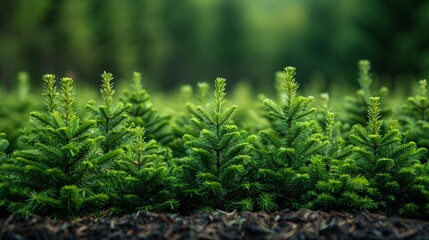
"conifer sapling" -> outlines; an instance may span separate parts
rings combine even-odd
[[[28,216],[33,214],[46,215],[53,217],[66,217],[70,218],[99,210],[107,200],[107,194],[92,192],[92,185],[95,181],[98,171],[102,171],[104,166],[109,165],[111,158],[107,155],[100,155],[97,146],[98,137],[93,136],[92,128],[96,122],[89,120],[81,120],[74,112],[74,99],[73,80],[69,78],[62,78],[60,95],[56,92],[55,81],[55,76],[46,74],[43,78],[44,84],[44,93],[47,112],[31,112],[31,119],[34,124],[34,128],[23,132],[23,142],[29,145],[27,149],[14,152],[9,162],[1,166],[1,171],[6,175],[9,185],[0,192],[9,194],[1,204],[15,214]]]
[[[141,73],[134,72],[133,77],[133,83],[131,86],[131,90],[126,90],[123,97],[120,100],[125,104],[131,103],[132,105],[131,109],[128,113],[131,122],[135,124],[135,126],[142,126],[145,130],[146,136],[148,139],[152,139],[163,145],[167,146],[171,141],[173,136],[169,124],[170,120],[170,116],[161,114],[156,109],[151,101],[150,97],[146,90],[142,86],[141,77]]]
[[[185,146],[189,155],[178,160],[176,170],[180,182],[175,185],[182,203],[186,204],[181,211],[188,212],[203,209],[234,209],[249,210],[265,208],[272,208],[274,204],[270,195],[260,195],[260,184],[252,179],[257,164],[252,156],[254,136],[250,135],[246,132],[237,128],[233,123],[232,117],[236,111],[237,106],[225,107],[225,92],[226,80],[218,77],[215,82],[215,98],[212,108],[199,106],[193,110],[192,127],[199,130],[198,137],[188,134],[184,135]]]

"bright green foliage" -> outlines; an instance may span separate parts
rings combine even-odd
[[[308,201],[305,206],[308,208],[315,209],[346,211],[360,210],[364,209],[371,210],[379,206],[379,203],[370,197],[372,196],[377,189],[371,188],[370,183],[364,176],[358,175],[353,176],[347,173],[333,172],[327,179],[318,182],[313,190],[309,191],[306,197]]]
[[[354,211],[363,209],[372,210],[379,210],[389,213],[411,214],[410,209],[417,209],[424,211],[426,202],[422,199],[429,199],[425,187],[416,188],[417,171],[421,174],[427,174],[425,167],[418,160],[427,149],[418,148],[414,142],[402,143],[400,132],[397,128],[397,121],[392,121],[387,130],[382,130],[383,122],[381,118],[380,97],[370,97],[369,101],[367,126],[353,125],[353,132],[348,139],[353,146],[352,154],[344,157],[330,159],[328,177],[318,182],[315,187],[305,195],[306,207],[316,209],[320,208],[326,210],[345,210]],[[349,145],[341,151],[348,151]],[[411,200],[419,198],[419,201]],[[424,180],[420,175],[420,179]]]
[[[421,147],[429,148],[429,140],[427,136],[429,135],[429,103],[428,96],[427,81],[424,79],[419,81],[419,93],[413,97],[409,97],[408,101],[404,107],[404,113],[401,117],[401,122],[403,126],[404,130],[404,136],[405,140],[412,141],[416,142]],[[427,154],[425,159],[428,159],[429,155]]]
[[[271,165],[275,167],[287,167],[298,168],[305,165],[309,162],[311,156],[316,154],[327,144],[322,142],[322,135],[318,133],[321,130],[316,121],[311,119],[317,109],[311,107],[314,97],[305,97],[297,95],[297,90],[299,86],[294,77],[295,73],[295,68],[291,67],[286,67],[282,76],[281,83],[281,87],[283,91],[283,101],[280,105],[269,99],[264,100],[264,104],[267,109],[267,116],[271,121],[273,131],[270,129],[261,131],[260,135],[264,142],[266,154],[270,155]]]
[[[328,142],[327,146],[323,150],[322,156],[323,155],[332,159],[339,159],[343,160],[349,155],[350,155],[352,150],[352,146],[348,145],[342,137],[339,131],[339,123],[335,120],[336,114],[327,110],[325,118],[325,123],[324,136]]]
[[[318,156],[323,153],[323,150],[328,144],[321,133],[321,129],[317,122],[310,117],[315,117],[316,108],[311,107],[314,97],[305,97],[298,95],[297,91],[299,86],[294,77],[296,68],[291,67],[287,67],[279,77],[279,84],[283,100],[281,104],[277,104],[273,100],[269,99],[263,100],[267,110],[267,116],[271,123],[271,128],[260,132],[260,137],[261,141],[258,148],[263,167],[259,169],[259,175],[266,179],[267,185],[270,192],[274,192],[278,202],[283,207],[299,207],[301,196],[319,180],[316,175],[311,175],[304,169],[321,167],[325,169],[324,164]]]
[[[140,127],[136,127],[132,133],[133,140],[128,146],[126,154],[122,159],[118,161],[116,169],[109,171],[108,175],[109,183],[114,186],[112,207],[110,211],[114,215],[134,212],[138,210],[155,211],[174,211],[178,206],[178,202],[172,197],[171,186],[173,179],[169,174],[166,161],[166,151],[158,145],[155,140],[145,141],[144,133],[144,129]]]
[[[121,100],[125,104],[131,103],[132,107],[128,114],[131,122],[135,124],[135,126],[140,126],[145,129],[146,137],[151,140],[155,140],[159,143],[164,145],[168,145],[171,140],[172,140],[173,136],[171,132],[169,124],[170,120],[170,116],[160,114],[151,102],[150,97],[146,90],[142,86],[140,73],[134,72],[133,79],[133,83],[131,86],[131,90],[126,90]]]
[[[415,167],[420,165],[419,159],[427,150],[423,148],[418,148],[414,142],[403,143],[397,125],[397,121],[392,121],[387,130],[383,132],[379,105],[380,97],[371,97],[369,100],[368,121],[367,126],[355,125],[353,128],[353,133],[350,137],[350,142],[355,146],[353,150],[354,154],[353,157],[356,163],[357,170],[360,174],[368,179],[372,187],[371,196],[377,203],[377,208],[382,209],[386,212],[391,213],[395,213],[405,207],[406,202],[415,200],[409,199],[410,193],[414,187],[412,176],[404,176],[405,172],[415,171]]]
[[[402,144],[400,133],[397,127],[397,121],[392,121],[386,133],[381,130],[382,123],[379,105],[380,97],[371,97],[369,103],[370,104],[368,114],[369,119],[366,127],[359,125],[355,125],[353,128],[353,133],[350,137],[350,142],[355,145],[354,152],[358,166],[365,172],[365,176],[371,177],[380,172],[392,171],[398,168],[407,167],[419,162],[420,155],[425,150],[421,149],[417,149],[416,144],[413,142]]]
[[[370,209],[374,208],[374,203],[372,199],[368,199],[364,194],[367,189],[362,187],[367,185],[367,180],[363,177],[357,174],[356,169],[356,162],[349,158],[352,152],[352,146],[347,144],[338,131],[338,124],[335,119],[335,113],[328,111],[326,113],[324,134],[328,143],[321,155],[313,157],[310,164],[303,169],[315,180],[312,181],[313,185],[304,195],[300,207],[304,207],[312,209],[335,210],[349,210],[357,208],[363,208]],[[350,196],[355,196],[356,202],[350,205]]]
[[[191,119],[194,128],[198,129],[200,135],[196,136],[187,134],[183,137],[188,154],[189,155],[178,160],[176,172],[180,181],[176,184],[176,190],[182,204],[181,211],[190,212],[200,209],[213,209],[220,208],[248,210],[261,209],[269,210],[274,208],[274,203],[270,195],[259,195],[260,184],[252,180],[257,163],[253,160],[252,143],[254,136],[250,135],[233,124],[232,118],[236,110],[237,106],[225,107],[225,79],[219,78],[215,80],[215,98],[212,108],[198,106],[192,111],[194,115]]]
[[[406,105],[405,108],[410,114],[414,119],[419,120],[427,121],[429,118],[429,105],[428,96],[427,81],[424,79],[419,81],[419,93],[414,97],[409,97],[408,100],[409,105]]]
[[[101,76],[102,78],[102,83],[100,92],[104,101],[104,105],[95,106],[94,102],[90,101],[87,107],[91,112],[99,130],[99,135],[104,138],[97,142],[99,143],[104,153],[112,152],[115,155],[122,155],[122,149],[129,140],[130,136],[130,131],[128,127],[128,117],[127,113],[132,107],[130,103],[126,104],[121,102],[114,104],[113,101],[113,96],[115,92],[112,81],[113,77],[111,73],[104,72]]]
[[[95,121],[89,120],[84,121],[79,119],[74,112],[74,93],[71,78],[61,78],[61,91],[58,98],[55,88],[55,76],[46,74],[43,78],[45,86],[44,93],[48,112],[31,112],[31,119],[34,124],[34,128],[24,131],[23,140],[30,148],[14,152],[7,164],[1,165],[1,171],[5,178],[0,189],[2,200],[1,204],[15,214],[28,216],[34,214],[56,217],[74,217],[99,210],[107,200],[107,195],[100,193],[92,192],[91,187],[97,179],[97,172],[103,171],[110,164],[112,157],[108,154],[100,155],[96,146],[99,139],[93,136],[92,131]]]
[[[188,85],[181,87],[181,94],[185,107],[185,109],[176,113],[173,117],[171,123],[172,132],[174,136],[174,138],[169,145],[174,153],[174,156],[178,158],[183,157],[187,155],[185,145],[182,137],[186,134],[189,134],[193,136],[199,136],[199,129],[191,127],[191,118],[196,116],[195,112],[196,110],[196,104],[201,106],[208,107],[207,98],[207,94],[209,90],[209,84],[202,82],[198,83],[196,96],[193,96],[193,90],[192,86]]]
[[[368,106],[369,104],[368,99],[373,96],[385,96],[389,90],[385,87],[380,88],[378,92],[373,92],[371,86],[373,81],[370,72],[370,62],[367,60],[360,60],[358,63],[358,81],[360,88],[354,97],[349,96],[344,100],[346,101],[345,110],[346,115],[343,117],[342,121],[347,124],[346,128],[350,128],[355,124],[360,124],[365,125],[368,119],[367,116]],[[387,108],[383,108],[381,114],[386,117],[391,114],[391,110]]]
[[[214,99],[207,97],[209,84],[200,83],[194,96],[190,85],[182,88],[183,106],[176,109],[171,117],[160,114],[141,85],[140,75],[135,73],[133,89],[127,90],[120,103],[114,100],[113,76],[103,72],[101,90],[102,104],[91,102],[87,104],[91,120],[80,119],[77,113],[86,108],[75,109],[75,97],[72,78],[62,78],[58,93],[54,75],[45,75],[43,91],[45,110],[31,112],[31,127],[20,131],[20,140],[25,148],[8,145],[8,132],[0,135],[0,218],[13,214],[28,216],[36,214],[60,218],[71,218],[89,214],[100,215],[105,214],[118,215],[140,211],[171,211],[185,214],[200,210],[214,210],[274,211],[286,208],[304,208],[345,211],[371,210],[387,214],[397,214],[417,218],[429,218],[429,204],[428,121],[429,107],[426,81],[421,79],[419,93],[409,98],[399,121],[393,120],[387,123],[380,97],[372,97],[369,61],[359,61],[360,89],[356,98],[347,106],[349,115],[342,115],[342,111],[334,113],[329,106],[329,94],[322,95],[322,102],[314,103],[314,98],[299,96],[299,86],[295,78],[295,68],[289,67],[277,75],[280,100],[276,101],[259,97],[264,108],[263,114],[254,110],[255,118],[241,115],[237,121],[237,106],[227,106],[225,94],[226,80],[221,78],[215,80]],[[314,106],[320,106],[317,112]]]

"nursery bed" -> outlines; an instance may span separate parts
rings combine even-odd
[[[246,212],[234,212],[228,213],[220,211],[199,213],[189,216],[182,216],[174,214],[162,214],[142,212],[117,218],[104,217],[100,218],[83,217],[72,221],[54,221],[48,218],[40,217],[35,217],[26,220],[20,217],[11,217],[0,220],[1,234],[1,239],[429,239],[429,222],[395,217],[386,217],[381,215],[364,212],[353,214],[338,212],[327,212],[304,210],[293,211],[285,210],[280,212],[270,213],[258,212],[254,213]]]

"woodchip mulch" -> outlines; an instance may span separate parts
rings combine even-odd
[[[328,212],[305,210],[292,211],[285,210],[280,212],[269,213],[261,212],[225,212],[221,211],[197,213],[189,216],[183,216],[175,214],[169,214],[141,212],[120,217],[104,217],[98,218],[84,217],[69,221],[65,220],[52,220],[46,217],[34,217],[27,219],[20,217],[10,217],[6,219],[0,219],[1,239],[71,239],[168,239],[429,239],[429,222],[420,220],[384,216],[367,212],[360,212],[353,214],[338,212]]]

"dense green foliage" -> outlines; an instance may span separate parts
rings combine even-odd
[[[54,75],[44,75],[44,82],[45,86],[44,91],[46,108],[46,112],[31,112],[31,119],[35,127],[22,131],[22,140],[28,147],[21,150],[14,151],[10,159],[1,165],[2,174],[4,178],[1,184],[1,205],[8,208],[11,213],[26,215],[34,214],[47,215],[55,217],[70,217],[99,210],[108,199],[108,195],[92,191],[91,186],[100,181],[97,174],[108,167],[113,159],[110,154],[101,154],[96,146],[100,138],[92,132],[95,120],[81,120],[74,111],[74,92],[71,78],[61,78],[61,92],[57,94]]]
[[[146,136],[150,139],[155,140],[163,144],[168,144],[172,137],[171,132],[168,128],[169,128],[169,116],[160,114],[151,102],[150,97],[146,90],[143,88],[141,80],[141,74],[136,72],[133,75],[133,83],[130,88],[130,90],[125,90],[124,95],[120,100],[125,104],[130,104],[131,110],[127,113],[131,121],[134,125],[144,127]]]
[[[215,82],[215,99],[212,107],[197,106],[193,111],[194,115],[191,119],[193,127],[198,129],[198,135],[185,134],[183,138],[188,155],[178,160],[177,167],[179,184],[175,184],[178,192],[187,204],[183,206],[186,212],[196,209],[211,208],[220,208],[247,210],[253,210],[258,192],[259,184],[252,179],[256,169],[256,162],[253,155],[252,136],[243,130],[239,130],[232,120],[233,116],[236,111],[237,106],[225,108],[225,79],[218,78]],[[263,208],[262,205],[256,208]]]
[[[0,215],[14,214],[28,216],[35,214],[61,218],[71,218],[88,214],[106,214],[117,215],[139,211],[172,211],[184,213],[211,209],[258,211],[272,211],[287,208],[305,208],[329,210],[357,211],[364,209],[376,212],[429,219],[429,168],[427,142],[429,106],[426,80],[419,80],[417,93],[402,102],[405,108],[396,111],[387,107],[389,100],[383,99],[385,90],[375,92],[370,88],[372,82],[369,61],[358,61],[360,88],[355,96],[348,97],[342,108],[332,110],[327,93],[320,99],[300,95],[295,67],[287,67],[277,74],[278,99],[260,97],[253,110],[250,117],[236,105],[229,104],[226,97],[226,80],[218,77],[214,83],[214,95],[209,94],[209,83],[199,83],[195,95],[191,86],[181,87],[181,101],[176,102],[165,96],[171,105],[170,113],[157,108],[142,85],[140,74],[135,72],[131,87],[125,90],[116,101],[112,74],[104,72],[101,77],[100,102],[90,101],[84,109],[90,114],[77,114],[74,88],[72,78],[62,78],[58,92],[54,75],[48,74],[43,77],[43,91],[45,110],[30,112],[30,123],[24,120],[28,117],[12,102],[5,104],[1,110],[11,112],[1,116],[5,123],[12,121],[8,117],[20,116],[22,129],[9,138],[10,128],[0,135]],[[18,134],[20,143],[10,149],[9,142],[15,141]],[[12,92],[9,97],[15,98],[20,92]],[[31,106],[44,105],[41,101]]]

